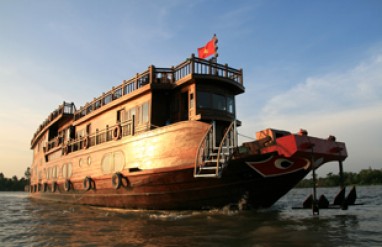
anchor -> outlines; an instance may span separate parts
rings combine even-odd
[[[334,203],[330,204],[328,199],[322,194],[317,201],[317,190],[316,175],[315,170],[317,169],[313,167],[312,171],[313,183],[313,194],[311,194],[304,200],[302,209],[308,209],[312,209],[313,215],[319,215],[319,209],[338,209],[347,210],[349,206],[360,205],[364,204],[356,204],[355,202],[357,198],[356,188],[354,185],[351,189],[348,195],[345,198],[346,192],[346,186],[344,185],[344,181],[343,166],[342,161],[339,161],[339,168],[340,186],[340,190],[335,197],[333,202]],[[293,208],[296,209],[300,209],[302,208]]]

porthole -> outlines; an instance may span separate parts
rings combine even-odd
[[[104,174],[108,174],[122,171],[125,165],[125,158],[123,152],[119,151],[112,153],[108,153],[103,156],[101,164],[101,169]]]
[[[80,158],[79,161],[79,167],[82,168],[84,167],[85,160],[82,158]]]
[[[72,175],[72,165],[71,163],[67,163],[63,165],[62,169],[62,173],[64,178],[70,178]]]
[[[112,165],[113,167],[112,160],[112,153],[108,153],[103,156],[101,165],[101,169],[104,174],[108,174],[112,172]]]

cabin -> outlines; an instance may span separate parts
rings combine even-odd
[[[137,74],[132,78],[115,87],[77,109],[74,104],[65,102],[49,115],[47,119],[41,124],[32,139],[31,147],[34,151],[34,164],[39,165],[52,161],[62,156],[128,136],[132,136],[182,121],[201,121],[209,123],[213,123],[215,131],[215,145],[218,146],[226,130],[231,123],[236,120],[235,103],[235,96],[244,92],[242,69],[229,68],[227,64],[223,65],[210,60],[198,59],[193,54],[190,58],[175,67],[167,68],[158,68],[152,65],[145,71]],[[47,177],[57,178],[57,168],[49,168]],[[66,168],[64,163],[63,173],[70,173],[71,167]],[[44,174],[34,174],[41,178]]]

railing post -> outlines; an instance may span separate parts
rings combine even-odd
[[[208,63],[208,74],[211,75],[212,75],[213,71],[212,73],[212,60],[209,60]]]
[[[175,73],[175,68],[173,65],[171,68],[171,83],[175,83],[176,80],[175,75],[176,71]]]
[[[136,135],[135,134],[135,115],[133,115],[132,118],[131,128],[132,136]]]
[[[149,84],[152,84],[155,80],[156,76],[155,73],[155,69],[154,65],[150,65],[149,68]]]
[[[195,55],[196,54],[192,53],[190,61],[191,62],[190,67],[190,71],[191,69],[190,73],[191,75],[194,74],[195,70],[195,62],[194,64],[195,60]]]
[[[243,82],[243,70],[241,67],[239,70],[239,82],[242,86]]]

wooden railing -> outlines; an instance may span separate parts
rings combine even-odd
[[[126,136],[132,136],[140,132],[146,131],[151,127],[147,124],[135,126],[134,123],[134,118],[130,119],[132,120],[125,121],[121,123],[115,124],[117,125],[107,127],[104,129],[83,137],[79,137],[68,142],[63,146],[63,153],[66,154],[80,150],[86,149],[90,147],[98,145],[103,143],[117,140]],[[121,131],[117,133],[114,131]]]

